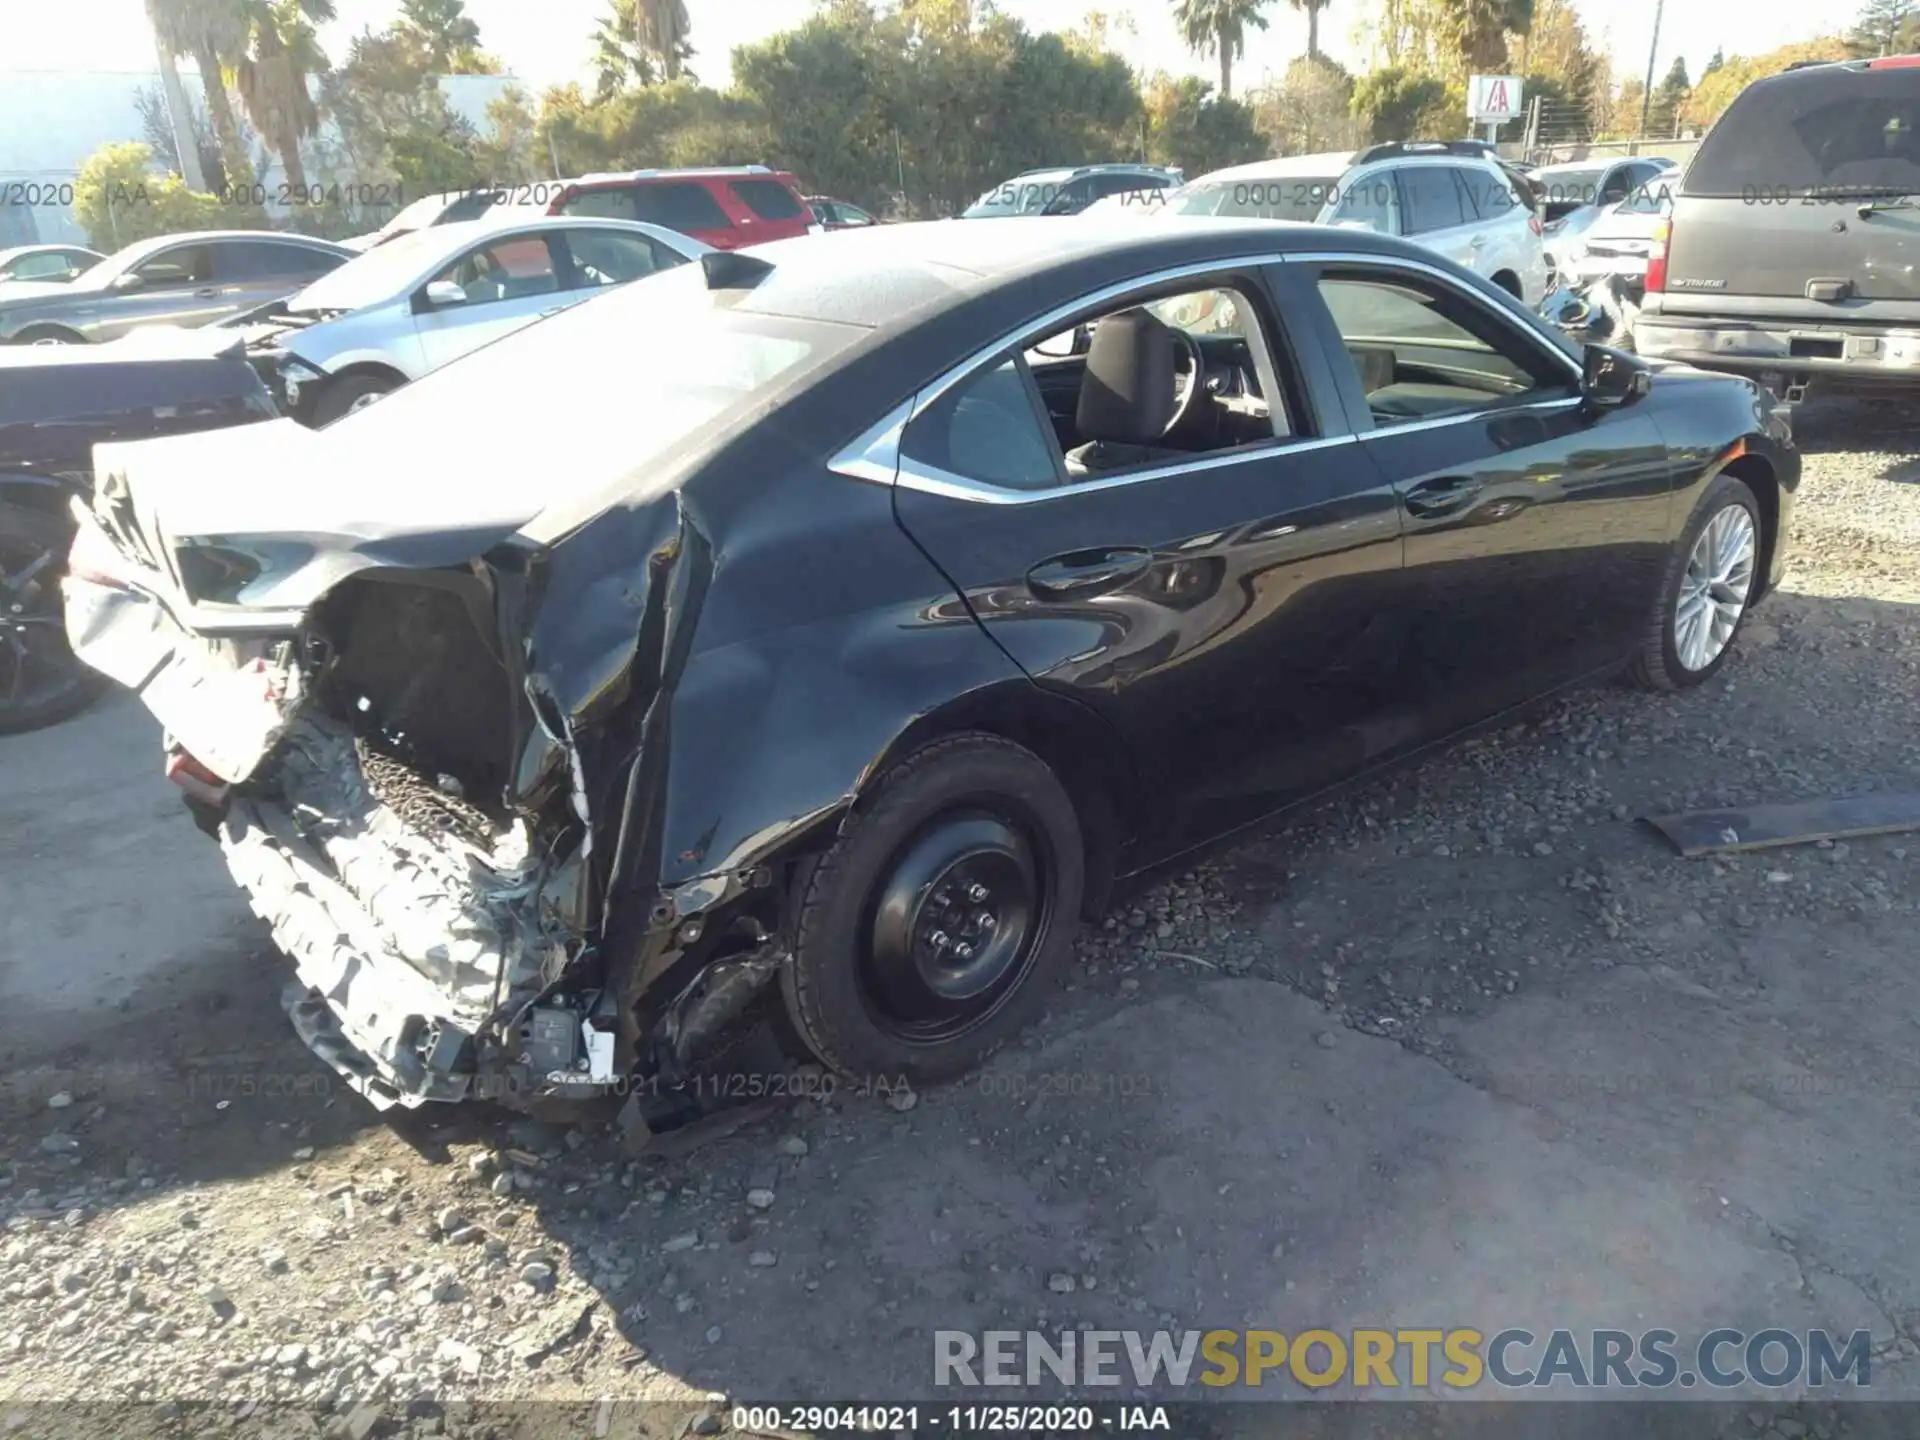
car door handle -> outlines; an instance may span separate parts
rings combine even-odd
[[[220,293],[218,287],[205,287],[196,290],[195,293],[196,298],[211,298],[216,296]]]
[[[1404,509],[1416,517],[1441,517],[1458,511],[1471,502],[1484,487],[1484,482],[1476,476],[1451,476],[1421,482],[1410,489],[1404,497]]]
[[[1047,599],[1066,599],[1083,598],[1111,591],[1146,572],[1151,564],[1151,551],[1124,546],[1075,552],[1045,560],[1029,571],[1026,578],[1029,589],[1037,596]]]
[[[1484,248],[1488,242],[1486,235],[1477,235],[1472,237],[1469,243],[1471,248],[1478,249]]]

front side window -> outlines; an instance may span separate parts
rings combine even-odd
[[[137,265],[133,270],[146,288],[155,288],[212,283],[214,260],[211,245],[199,244],[173,247],[162,251]]]
[[[502,237],[466,253],[435,277],[432,283],[451,282],[464,292],[464,301],[436,302],[442,309],[463,305],[481,305],[551,293],[560,288],[553,256],[546,239],[537,236]]]
[[[1462,198],[1451,167],[1435,165],[1402,167],[1398,172],[1407,235],[1418,235],[1457,227],[1466,223],[1462,206]]]
[[[1394,274],[1329,272],[1319,280],[1319,292],[1334,320],[1376,425],[1383,427],[1470,412],[1492,406],[1573,393],[1567,371],[1466,296],[1438,283]]]
[[[1398,233],[1398,209],[1394,186],[1390,174],[1377,173],[1349,182],[1344,188],[1332,217],[1333,223],[1350,225],[1389,235]]]
[[[643,236],[611,232],[582,231],[569,234],[568,243],[574,265],[574,288],[595,288],[627,283],[684,262],[684,258]]]
[[[52,252],[24,256],[13,262],[6,272],[8,278],[26,280],[63,279],[78,273],[82,267],[77,258],[61,252]]]

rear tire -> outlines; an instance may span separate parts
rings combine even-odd
[[[1628,671],[1632,681],[1645,690],[1668,692],[1697,686],[1720,671],[1733,651],[1733,643],[1763,581],[1759,573],[1762,530],[1759,505],[1749,486],[1725,473],[1712,481],[1671,556],[1657,602]]]
[[[970,732],[933,742],[887,770],[837,841],[802,880],[792,956],[781,974],[787,1012],[801,1039],[821,1062],[843,1075],[869,1081],[939,1081],[968,1071],[1031,1021],[1071,948],[1085,885],[1082,833],[1072,802],[1055,774],[1031,752],[997,736]]]
[[[401,382],[384,376],[362,374],[342,377],[329,382],[322,390],[313,408],[313,428],[322,427],[398,388]]]
[[[78,345],[87,343],[84,337],[75,332],[59,327],[43,326],[27,328],[16,337],[14,343],[18,345]]]
[[[74,657],[67,645],[60,584],[72,538],[71,527],[57,515],[0,503],[0,735],[48,727],[89,707],[106,688],[107,680]]]

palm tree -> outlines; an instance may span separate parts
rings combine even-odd
[[[1307,55],[1309,59],[1319,59],[1319,13],[1330,5],[1331,0],[1290,0],[1293,8],[1306,14],[1308,22],[1308,38]]]
[[[644,85],[679,79],[692,52],[688,39],[690,24],[684,0],[611,0],[609,15],[596,24],[594,60],[599,95],[604,99],[631,81]]]
[[[464,0],[401,0],[401,16],[394,27],[421,55],[429,72],[437,75],[467,73],[486,59],[479,54],[480,29],[466,13]]]
[[[246,45],[234,64],[235,84],[253,128],[281,155],[287,185],[299,189],[307,184],[299,145],[318,130],[319,112],[310,92],[309,78],[328,69],[327,59],[319,45],[315,26],[335,19],[333,0],[239,0],[246,25]]]
[[[237,0],[147,0],[148,17],[159,44],[172,54],[190,56],[194,61],[205,93],[208,115],[218,141],[226,185],[247,185],[254,179],[251,163],[225,83],[226,62],[241,53],[245,40],[245,27]]]
[[[1244,53],[1247,26],[1265,30],[1269,23],[1261,11],[1269,0],[1175,0],[1175,14],[1185,42],[1197,55],[1213,51],[1218,54],[1221,72],[1221,98],[1231,98],[1232,69],[1235,58]]]

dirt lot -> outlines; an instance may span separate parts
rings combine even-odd
[[[222,1401],[202,1422],[243,1423],[254,1401],[297,1400],[338,1433],[485,1433],[459,1400],[564,1399],[567,1433],[710,1433],[709,1399],[903,1399],[932,1393],[933,1330],[1360,1326],[1870,1328],[1877,1394],[1920,1393],[1920,1212],[1915,1211],[1920,835],[1707,861],[1681,861],[1634,819],[1677,808],[1920,788],[1920,426],[1892,427],[1906,406],[1827,404],[1800,417],[1809,462],[1788,586],[1746,629],[1736,663],[1705,691],[1670,700],[1600,689],[1369,788],[1122,904],[1094,934],[1044,1024],[982,1077],[922,1096],[799,1102],[684,1155],[624,1160],[607,1137],[470,1112],[382,1120],[306,1058],[276,1006],[283,966],[156,770],[150,722],[126,701],[0,748],[0,1069],[0,1402],[61,1398]],[[1757,1402],[1713,1417],[1740,1434],[1863,1434],[1867,1422]],[[603,1397],[678,1402],[630,1422],[595,1407]]]

